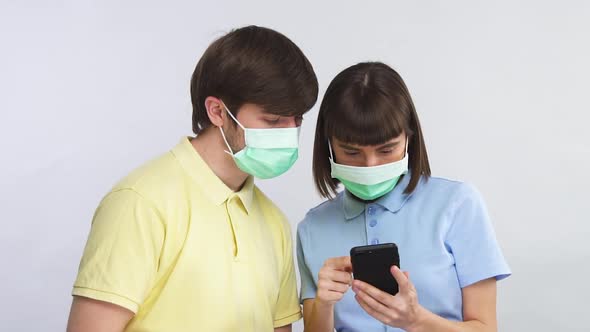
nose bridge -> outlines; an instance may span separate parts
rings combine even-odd
[[[378,166],[379,164],[379,160],[377,155],[375,151],[369,150],[368,151],[364,151],[365,159],[365,166],[367,167]]]
[[[288,119],[287,123],[289,128],[293,128],[298,126],[297,123],[296,117],[294,116],[289,116]]]

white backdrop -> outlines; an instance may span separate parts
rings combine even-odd
[[[515,275],[499,284],[500,331],[587,331],[590,250],[585,242],[590,234],[588,192],[590,185],[590,143],[588,90],[590,73],[590,4],[585,1],[374,1],[350,5],[337,1],[293,1],[289,4],[221,1],[198,2],[102,1],[0,1],[0,208],[1,217],[0,240],[0,331],[64,331],[71,299],[70,293],[95,206],[112,185],[133,168],[173,147],[182,135],[190,135],[189,79],[196,62],[209,43],[234,27],[250,24],[269,26],[287,35],[301,47],[317,70],[321,97],[331,79],[343,68],[363,60],[382,60],[397,69],[405,78],[420,114],[435,175],[473,182],[486,198],[499,241]],[[311,153],[318,103],[303,121],[301,158],[291,172],[278,179],[258,183],[283,209],[295,227],[308,209],[320,202],[311,180]],[[302,331],[301,321],[293,330]]]

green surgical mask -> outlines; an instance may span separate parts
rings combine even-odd
[[[226,106],[227,113],[244,131],[245,143],[246,147],[234,154],[226,138],[222,128],[219,127],[223,138],[230,151],[224,151],[232,156],[238,167],[243,171],[257,178],[263,179],[267,179],[279,176],[289,170],[298,158],[298,144],[300,127],[288,128],[280,128],[258,129],[245,128],[233,115]]]
[[[396,185],[402,175],[407,173],[408,169],[407,139],[406,141],[406,151],[403,159],[395,162],[376,166],[365,167],[361,167],[338,164],[334,160],[330,143],[328,142],[330,153],[331,177],[340,180],[347,190],[358,198],[365,200],[374,200],[390,192]]]

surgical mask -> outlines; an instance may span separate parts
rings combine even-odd
[[[402,175],[406,174],[408,170],[408,144],[406,139],[405,155],[403,159],[395,162],[376,166],[365,167],[361,167],[338,164],[334,160],[331,145],[329,141],[328,142],[330,153],[331,177],[338,179],[350,193],[363,200],[374,200],[390,192],[395,187]]]
[[[263,179],[267,179],[279,176],[289,170],[298,158],[298,144],[300,127],[290,128],[280,128],[258,129],[245,128],[224,105],[228,115],[244,130],[245,143],[245,147],[237,153],[233,152],[226,138],[222,128],[219,127],[226,145],[230,151],[224,151],[231,155],[239,169],[257,178]]]

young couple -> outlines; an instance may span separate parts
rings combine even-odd
[[[193,139],[184,137],[174,149],[125,176],[103,199],[96,211],[73,291],[74,298],[68,324],[69,332],[242,331],[291,331],[291,324],[304,316],[305,331],[496,331],[496,281],[511,275],[498,245],[483,200],[473,187],[460,182],[432,177],[422,130],[409,92],[398,72],[380,62],[358,63],[340,72],[328,86],[319,110],[313,150],[313,177],[320,194],[329,200],[310,210],[298,227],[296,247],[302,286],[298,297],[290,227],[282,212],[254,185],[254,178],[265,179],[282,175],[297,161],[302,117],[316,102],[319,86],[311,64],[299,48],[284,35],[266,28],[250,26],[231,31],[211,44],[198,62],[191,81]],[[400,252],[401,268],[393,266],[390,271],[399,284],[399,293],[394,296],[352,278],[349,251],[353,246],[395,242]]]

